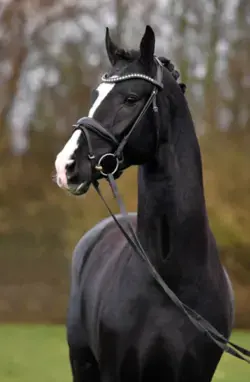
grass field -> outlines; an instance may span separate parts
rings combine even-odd
[[[18,326],[14,325],[0,325],[0,382],[71,382],[71,378],[68,360],[67,349],[65,338],[65,329],[61,326],[38,326],[22,325]],[[217,370],[213,382],[225,381],[226,382],[250,382],[250,365],[231,356],[225,354]],[[231,339],[241,345],[250,348],[250,332],[245,332],[235,331]]]

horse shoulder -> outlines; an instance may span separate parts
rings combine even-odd
[[[114,221],[112,217],[107,217],[98,223],[92,228],[84,234],[77,244],[73,252],[72,263],[72,275],[75,276],[79,275],[84,265],[92,251],[95,245],[101,237],[108,235],[109,231],[115,228],[119,230]],[[137,218],[137,213],[128,213],[128,218],[134,225]],[[123,222],[125,218],[123,215],[119,214],[120,215],[115,215],[117,220],[121,223]]]

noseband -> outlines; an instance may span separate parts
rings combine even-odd
[[[157,67],[156,79],[150,77],[139,73],[132,73],[127,75],[110,77],[106,74],[102,76],[102,81],[105,83],[111,83],[113,84],[126,81],[133,79],[141,79],[150,83],[154,86],[152,91],[142,110],[136,119],[131,128],[122,140],[118,142],[114,135],[103,127],[103,126],[92,118],[84,117],[79,120],[75,126],[73,124],[74,130],[81,130],[85,136],[88,147],[88,157],[91,163],[92,172],[97,169],[105,178],[109,175],[114,175],[118,172],[123,161],[123,152],[124,148],[127,143],[130,136],[137,126],[151,105],[152,103],[156,122],[157,143],[159,140],[159,126],[158,109],[156,101],[156,98],[158,91],[163,89],[162,78],[163,80],[163,66],[160,60],[155,56],[155,60]],[[89,132],[90,130],[112,144],[114,152],[103,154],[97,162],[93,149]]]

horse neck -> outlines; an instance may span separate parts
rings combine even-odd
[[[161,114],[163,138],[168,136],[168,140],[161,143],[156,157],[150,162],[144,165],[140,166],[138,176],[138,235],[149,256],[162,275],[169,279],[170,276],[174,279],[173,267],[179,273],[186,272],[188,267],[192,268],[201,265],[206,261],[209,231],[204,196],[201,159],[199,146],[191,116],[184,95],[177,88],[176,109],[171,119],[171,127],[164,123],[164,118]],[[161,109],[166,101],[159,103]],[[164,109],[169,110],[169,107]]]

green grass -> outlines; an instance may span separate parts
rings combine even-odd
[[[218,382],[222,381],[229,382],[250,382],[250,364],[236,358],[227,354],[225,354],[222,359],[217,369],[214,377],[213,382]],[[240,331],[235,331],[230,339],[235,343],[250,350],[250,332]]]
[[[0,382],[71,382],[71,377],[68,360],[68,351],[65,339],[65,330],[63,326],[21,325],[0,325]],[[213,382],[218,382],[222,381],[229,382],[250,382],[250,365],[233,357],[225,354],[216,372]],[[235,331],[231,339],[244,347],[250,348],[250,332]]]
[[[23,325],[0,325],[0,382],[70,382],[71,380],[65,336],[65,329],[61,326]]]

